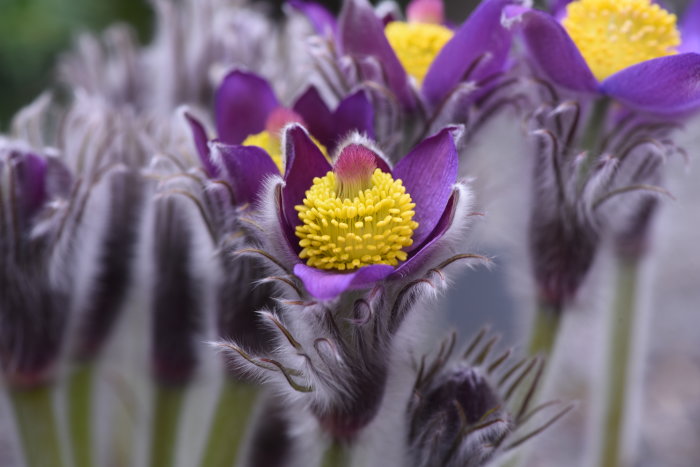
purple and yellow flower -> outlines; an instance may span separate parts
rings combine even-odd
[[[557,15],[522,7],[508,6],[505,15],[515,20],[515,25],[522,33],[526,47],[536,68],[557,85],[575,92],[609,97],[632,109],[657,114],[675,114],[688,112],[700,107],[700,2],[695,2],[689,10],[683,23],[678,27],[676,16],[650,0],[579,0],[568,3],[565,14]]]
[[[367,65],[374,61],[381,69],[381,75],[387,86],[406,109],[413,109],[416,105],[416,88],[420,89],[420,97],[430,106],[438,106],[461,82],[468,81],[480,82],[487,81],[504,70],[511,44],[511,33],[500,24],[503,7],[514,2],[506,0],[485,0],[462,25],[454,29],[445,24],[442,0],[413,0],[407,9],[407,22],[390,20],[385,25],[366,0],[348,0],[345,4],[339,19],[337,38],[340,53]]]
[[[422,142],[392,168],[368,139],[355,135],[339,147],[333,165],[329,162],[301,125],[295,124],[286,128],[285,141],[287,164],[283,185],[279,188],[277,217],[281,234],[283,254],[291,259],[295,275],[301,279],[310,295],[320,299],[332,299],[347,290],[371,288],[376,282],[410,276],[424,264],[445,234],[453,225],[461,191],[464,202],[469,198],[456,182],[458,157],[455,140],[460,134],[456,127],[447,128]]]
[[[281,131],[288,123],[301,123],[307,127],[320,147],[327,152],[334,149],[344,136],[353,131],[359,131],[373,137],[373,108],[362,90],[357,91],[341,101],[335,110],[331,111],[316,88],[311,86],[296,100],[292,108],[282,106],[269,83],[264,79],[252,73],[235,70],[226,76],[217,91],[215,98],[215,118],[217,137],[216,141],[227,145],[226,150],[216,154],[211,153],[206,132],[203,125],[191,115],[186,115],[192,131],[196,148],[207,175],[214,178],[229,175],[239,204],[255,201],[258,186],[262,180],[259,176],[269,173],[284,173],[284,168]],[[254,166],[243,177],[238,163]]]

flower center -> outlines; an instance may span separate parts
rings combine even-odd
[[[430,66],[442,48],[455,34],[443,25],[418,22],[406,22],[392,21],[385,28],[385,34],[390,44],[407,73],[416,79],[417,83],[421,84]]]
[[[271,112],[266,121],[266,126],[265,130],[259,133],[248,136],[241,144],[245,146],[256,146],[266,151],[282,174],[284,173],[283,149],[281,143],[281,134],[282,130],[287,124],[296,122],[303,125],[305,124],[301,116],[292,110],[283,107],[279,107]],[[318,142],[315,138],[311,137],[313,141],[328,159],[326,148]]]
[[[419,224],[412,220],[415,206],[400,179],[395,181],[390,174],[383,172],[366,156],[371,153],[368,148],[353,143],[344,149],[333,169],[323,177],[316,177],[302,204],[295,207],[302,223],[295,229],[302,250],[299,255],[310,266],[321,269],[350,270],[373,264],[388,264],[394,266],[407,259],[407,253],[402,249],[413,244],[412,234]]]
[[[644,61],[673,54],[680,43],[680,35],[676,27],[676,16],[670,13],[648,0],[580,0],[568,4],[567,14],[562,23],[597,79],[602,80],[623,69]]]

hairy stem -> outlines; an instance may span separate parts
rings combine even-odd
[[[175,465],[175,453],[180,415],[183,405],[185,390],[185,386],[172,386],[159,384],[156,388],[155,395],[155,406],[152,425],[152,433],[150,467],[170,467]]]
[[[321,467],[346,467],[350,465],[350,451],[347,446],[335,441],[333,441],[328,447],[322,459]]]
[[[75,467],[90,467],[94,465],[93,461],[92,410],[92,394],[94,375],[94,366],[90,363],[84,363],[79,365],[69,377],[68,386],[68,411],[71,447],[72,447],[73,460]]]
[[[530,355],[534,355],[538,353],[542,353],[547,356],[551,355],[556,339],[558,332],[562,310],[556,307],[541,301],[535,311],[535,318],[530,332],[529,351]]]
[[[64,467],[65,465],[58,432],[57,422],[51,396],[51,386],[42,386],[37,388],[25,389],[11,389],[9,393],[14,410],[19,436],[23,449],[27,467]]]
[[[227,378],[221,391],[200,465],[204,467],[230,467],[235,464],[246,430],[258,391],[254,386],[232,380]]]
[[[625,406],[630,370],[630,359],[634,344],[636,309],[637,282],[639,273],[639,260],[619,258],[617,268],[617,283],[614,307],[611,313],[609,335],[610,340],[608,357],[606,385],[604,399],[602,425],[600,430],[601,438],[600,466],[609,467],[616,467],[622,465],[621,452],[621,446],[624,439],[625,419]]]

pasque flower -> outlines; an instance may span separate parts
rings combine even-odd
[[[231,146],[227,152],[240,152],[242,158],[248,156],[259,160],[265,153],[270,160],[267,168],[277,168],[278,173],[284,171],[281,142],[281,131],[285,125],[293,122],[302,123],[309,129],[320,145],[328,151],[332,151],[344,136],[352,131],[360,131],[372,137],[374,133],[373,126],[373,108],[362,90],[357,91],[340,102],[334,111],[330,110],[315,87],[311,86],[297,99],[291,109],[281,106],[270,84],[260,76],[247,72],[236,70],[226,76],[217,90],[215,98],[215,116],[218,141]],[[222,171],[214,162],[207,143],[206,131],[197,119],[187,114],[198,153],[205,169],[210,177],[222,176]],[[229,158],[224,155],[223,163],[225,170],[234,180],[233,186],[241,203],[251,202],[253,194],[245,187],[250,183],[237,176],[239,170],[231,167]]]
[[[632,109],[657,114],[676,114],[690,111],[700,106],[700,31],[697,26],[700,7],[697,3],[690,8],[684,21],[679,29],[675,16],[650,0],[579,0],[569,3],[561,20],[545,12],[522,7],[510,6],[506,8],[506,14],[521,33],[534,66],[556,85],[575,92],[607,96]]]
[[[273,254],[291,267],[313,297],[324,299],[332,299],[346,290],[370,288],[379,280],[403,278],[420,269],[453,225],[456,216],[467,216],[458,207],[464,208],[469,198],[465,188],[457,183],[457,150],[455,144],[460,132],[457,127],[447,128],[419,144],[392,169],[369,139],[354,135],[339,146],[334,164],[330,164],[302,126],[293,123],[285,131],[286,169],[283,184],[277,184],[275,198],[265,203],[275,207],[276,229],[280,236]],[[275,173],[272,167],[259,169],[263,158],[242,160],[242,153],[231,151],[231,146],[215,145],[216,149],[252,174],[258,182]]]

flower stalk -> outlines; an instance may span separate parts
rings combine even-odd
[[[627,257],[619,257],[617,261],[617,284],[615,292],[614,311],[610,314],[609,345],[606,385],[604,396],[603,415],[601,419],[599,466],[604,467],[615,467],[624,465],[621,450],[625,432],[626,404],[628,394],[632,355],[635,344],[635,329],[637,325],[637,291],[641,260]]]
[[[22,445],[27,467],[64,467],[65,463],[61,446],[56,416],[52,401],[52,391],[51,386],[44,385],[33,388],[13,388],[9,392],[15,415],[20,440]]]
[[[322,459],[321,466],[324,467],[348,467],[350,464],[350,451],[349,447],[337,441],[332,441],[325,452]]]
[[[555,345],[561,319],[562,309],[541,300],[536,307],[534,321],[532,325],[528,347],[530,356],[538,353],[542,353],[546,355],[551,355]]]
[[[154,399],[154,409],[152,425],[152,433],[150,463],[150,467],[169,467],[175,465],[175,450],[177,443],[178,430],[184,399],[186,386],[173,386],[162,384],[158,384],[155,390]]]
[[[233,380],[232,378],[228,378],[222,387],[200,466],[205,467],[228,467],[234,464],[240,452],[241,445],[245,435],[258,391],[254,386]]]
[[[92,449],[93,445],[92,406],[93,402],[94,364],[85,362],[76,367],[68,379],[68,409],[70,442],[72,450],[73,460],[75,467],[90,467],[94,465],[94,461]]]

